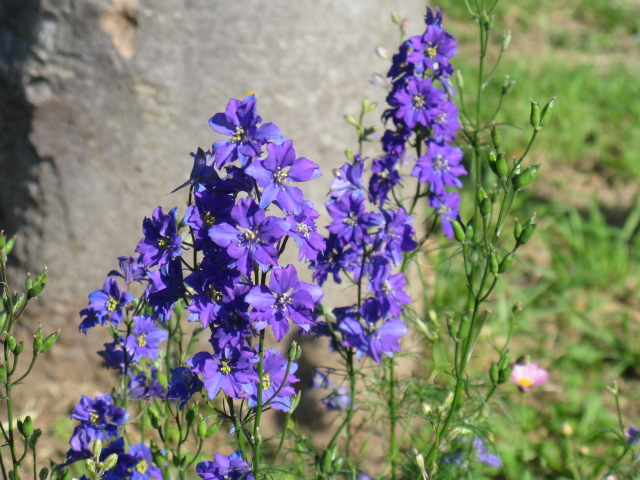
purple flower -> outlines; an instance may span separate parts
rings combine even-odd
[[[325,250],[325,240],[317,231],[315,220],[320,216],[311,202],[305,202],[300,213],[296,215],[288,215],[285,220],[290,227],[286,232],[287,236],[293,238],[299,248],[299,260],[305,257],[310,261],[315,261],[319,253]]]
[[[629,426],[629,427],[625,435],[625,442],[632,446],[637,444],[640,440],[640,430],[637,428],[633,426]]]
[[[141,357],[146,357],[153,360],[157,359],[158,349],[158,343],[168,339],[168,333],[164,330],[156,327],[155,322],[152,318],[145,316],[133,316],[134,325],[132,330],[133,334],[128,336],[126,340],[125,347],[127,353],[133,357],[134,361],[139,361]]]
[[[129,454],[132,458],[134,465],[133,470],[131,473],[131,480],[150,480],[150,478],[162,479],[163,477],[161,469],[154,465],[152,460],[151,449],[143,442],[137,444],[131,445],[129,449]]]
[[[214,454],[214,462],[208,461],[201,462],[197,464],[196,469],[197,474],[204,480],[254,480],[254,476],[250,474],[251,470],[247,462],[243,460],[241,451],[236,451],[230,456],[224,456],[220,454]]]
[[[229,256],[236,260],[236,266],[241,273],[246,276],[252,272],[254,259],[265,270],[270,266],[277,265],[278,252],[274,245],[285,234],[286,222],[276,217],[265,217],[265,212],[249,197],[239,201],[232,210],[231,217],[237,223],[238,227],[225,223],[212,226],[209,231],[210,238],[217,244],[225,248]]]
[[[250,95],[243,100],[231,99],[228,103],[224,113],[217,113],[209,120],[209,124],[214,131],[232,137],[229,139],[215,142],[213,146],[216,164],[218,168],[239,158],[241,166],[245,165],[249,158],[261,156],[261,146],[270,141],[281,143],[285,140],[278,127],[271,123],[258,126],[263,120],[257,113],[256,100],[255,95]]]
[[[192,227],[195,239],[195,246],[199,249],[204,249],[207,244],[211,242],[208,234],[211,226],[228,221],[230,217],[230,212],[234,205],[234,200],[231,195],[204,190],[199,190],[194,195],[195,205],[189,206],[185,212],[184,223],[188,226]]]
[[[373,296],[367,299],[365,303],[370,303],[375,305],[376,319],[380,319],[389,316],[397,316],[401,314],[404,309],[404,305],[411,303],[411,299],[407,293],[403,289],[406,284],[406,279],[403,273],[391,274],[391,269],[387,266],[374,268],[375,273],[372,277],[368,285],[368,289],[373,292]]]
[[[423,35],[412,37],[407,41],[412,50],[409,54],[407,60],[415,66],[416,73],[421,73],[427,70],[445,72],[447,76],[451,74],[452,69],[449,64],[449,59],[457,54],[457,45],[455,41],[455,37],[447,32],[438,24],[428,24],[427,29]]]
[[[209,399],[214,399],[220,390],[232,398],[242,398],[248,396],[244,390],[243,385],[259,380],[252,365],[257,359],[256,353],[247,348],[226,348],[212,356],[206,352],[197,353],[190,361],[193,366],[192,371],[202,375]]]
[[[165,321],[171,314],[171,309],[172,305],[186,294],[183,278],[182,269],[182,265],[179,259],[174,259],[149,275],[149,286],[147,292],[147,300],[153,308],[155,317]]]
[[[446,192],[441,196],[434,196],[429,198],[429,205],[434,208],[435,212],[442,222],[442,228],[445,234],[448,238],[452,238],[454,233],[451,221],[456,219],[459,213],[458,207],[460,200],[459,194],[451,192]]]
[[[203,388],[203,384],[196,374],[186,367],[179,367],[171,369],[171,378],[168,385],[167,399],[172,401],[178,403],[178,408],[182,409],[186,403],[192,396]]]
[[[79,403],[75,405],[71,418],[82,422],[75,427],[70,443],[72,450],[79,451],[87,450],[89,443],[97,439],[105,440],[117,437],[119,433],[119,429],[125,422],[128,416],[126,411],[113,405],[111,395],[106,395],[100,396],[93,399],[83,395]]]
[[[435,111],[434,120],[432,124],[432,139],[437,142],[453,141],[456,136],[455,132],[461,128],[458,109],[452,101],[444,101]]]
[[[102,290],[96,290],[89,295],[89,301],[88,308],[80,313],[89,317],[93,317],[96,323],[90,322],[94,324],[83,328],[82,324],[80,328],[84,331],[97,323],[104,324],[105,321],[110,321],[115,325],[119,324],[123,318],[123,312],[122,308],[126,305],[134,301],[134,297],[126,291],[121,292],[116,279],[112,277],[108,277],[104,282]]]
[[[545,384],[548,380],[549,376],[549,372],[534,362],[526,365],[516,364],[514,366],[509,380],[515,383],[519,387],[522,392],[528,392],[531,387]]]
[[[99,356],[103,358],[104,362],[104,367],[112,369],[119,370],[121,374],[125,374],[125,363],[130,363],[130,361],[126,361],[124,347],[118,342],[104,343],[105,350],[97,352]]]
[[[149,268],[158,265],[162,265],[181,254],[181,247],[182,239],[177,233],[176,219],[177,215],[177,211],[174,207],[168,214],[164,214],[161,207],[157,207],[154,211],[151,219],[145,218],[143,222],[143,232],[145,236],[140,241],[135,251],[140,254],[140,258],[145,267]]]
[[[129,398],[137,400],[148,400],[154,398],[161,398],[164,394],[164,390],[157,378],[157,369],[153,368],[151,370],[151,375],[149,379],[143,374],[132,376],[129,385]]]
[[[327,227],[330,232],[336,234],[337,238],[341,245],[353,244],[360,244],[368,235],[368,228],[382,224],[383,221],[380,215],[372,213],[366,213],[365,210],[364,198],[354,198],[351,194],[336,200],[328,202],[327,206],[327,210],[334,221]]]
[[[396,318],[392,318],[385,321],[378,329],[373,325],[368,325],[364,328],[354,317],[347,317],[339,323],[339,330],[344,333],[346,337],[344,342],[345,346],[356,347],[357,358],[360,359],[365,355],[370,356],[376,363],[380,363],[382,358],[382,354],[392,357],[394,351],[400,351],[399,341],[408,331],[406,325],[400,320]]]
[[[349,391],[346,387],[342,386],[336,387],[330,380],[327,374],[317,367],[314,371],[311,382],[310,388],[315,389],[323,389],[330,390],[329,394],[324,397],[319,401],[329,410],[347,411],[351,402]]]
[[[417,248],[417,244],[414,239],[415,231],[412,226],[413,221],[413,217],[407,214],[402,207],[397,210],[390,210],[380,209],[385,221],[385,227],[379,232],[379,236],[386,244],[385,251],[396,266],[402,262],[402,253],[410,252]]]
[[[347,162],[339,169],[335,171],[335,177],[331,182],[329,195],[334,198],[339,198],[345,195],[352,194],[357,198],[364,195],[364,189],[362,183],[362,178],[364,170],[364,157],[360,154],[356,154],[353,159],[353,163]]]
[[[489,466],[497,468],[501,468],[501,461],[499,456],[495,454],[489,452],[485,443],[482,439],[478,437],[474,437],[473,442],[473,447],[476,453],[476,458],[481,462]]]
[[[300,214],[303,201],[303,194],[300,189],[291,185],[294,182],[305,182],[321,175],[318,165],[304,157],[297,158],[292,141],[287,141],[282,144],[267,144],[268,157],[262,161],[256,160],[246,167],[245,172],[257,180],[258,185],[264,189],[261,194],[259,207],[263,209],[276,199],[281,209],[287,213]]]
[[[449,186],[457,188],[462,187],[462,183],[458,177],[467,174],[466,169],[460,163],[463,157],[462,152],[459,148],[446,145],[441,145],[434,142],[428,142],[428,152],[419,158],[412,171],[412,176],[417,177],[421,183],[430,183],[430,191],[439,196],[445,195],[445,186]]]
[[[212,181],[216,182],[220,180],[220,177],[213,167],[213,161],[212,157],[213,155],[210,151],[205,152],[200,148],[198,148],[197,153],[190,153],[194,159],[194,164],[189,179],[170,193],[173,193],[182,188],[188,185],[192,186],[200,183],[204,183]]]
[[[263,374],[261,378],[262,388],[262,405],[286,412],[290,411],[291,403],[291,399],[296,393],[291,384],[299,381],[299,379],[293,375],[296,371],[298,367],[296,363],[292,362],[288,376],[285,379],[288,361],[284,359],[281,351],[275,352],[273,348],[265,351],[263,363]],[[248,405],[251,407],[256,406],[258,402],[257,391],[257,385],[253,383],[249,383],[243,387],[249,395]],[[257,374],[257,363],[255,366]]]
[[[394,117],[403,122],[409,129],[413,129],[418,125],[430,128],[437,113],[436,110],[445,98],[445,94],[439,89],[434,87],[430,79],[423,79],[415,77],[410,77],[406,82],[403,87],[397,89],[390,94],[388,101],[389,105],[396,108],[393,112]]]
[[[114,270],[110,271],[108,276],[118,276],[124,278],[124,285],[127,286],[134,282],[143,282],[147,276],[146,270],[143,264],[136,258],[128,256],[120,256],[118,259],[121,272]]]
[[[273,270],[268,288],[262,285],[254,287],[246,296],[246,302],[255,308],[255,312],[251,315],[256,321],[255,326],[256,330],[264,329],[268,325],[272,326],[276,341],[280,341],[289,330],[289,319],[307,333],[313,321],[312,312],[316,303],[323,297],[323,291],[315,285],[299,281],[296,270],[292,264],[287,267]]]

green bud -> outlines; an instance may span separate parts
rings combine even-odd
[[[1,334],[3,330],[4,332],[4,327],[6,326],[6,322],[8,317],[7,313],[4,311],[2,312],[0,312],[0,332]]]
[[[95,458],[99,458],[102,452],[103,444],[102,440],[100,439],[96,439],[93,444],[92,449],[92,453]]]
[[[497,385],[499,381],[499,368],[497,364],[493,362],[490,368],[490,378],[491,382],[495,385]]]
[[[26,439],[30,438],[33,434],[34,430],[34,428],[32,420],[30,416],[26,416],[23,422],[18,421],[18,428],[23,437],[27,438]]]
[[[428,473],[430,478],[435,478],[439,468],[437,463],[435,462],[433,462],[429,467]]]
[[[483,26],[486,30],[490,30],[493,26],[493,21],[486,11],[483,11],[481,15],[481,21]]]
[[[469,221],[465,229],[465,241],[469,242],[470,241],[472,240],[474,236],[473,221]]]
[[[0,364],[0,382],[4,381],[4,380],[6,376],[6,369],[4,364]]]
[[[156,370],[156,377],[158,382],[161,386],[166,388],[168,384],[168,381],[164,373],[159,370]]]
[[[38,329],[34,335],[33,344],[33,351],[35,355],[39,354],[43,344],[43,332],[41,326],[39,326]]]
[[[496,164],[496,172],[500,179],[501,178],[505,178],[508,173],[508,165],[504,153],[500,153],[497,155]]]
[[[186,420],[189,425],[193,423],[194,420],[198,413],[198,406],[196,405],[193,407],[189,408],[186,414]]]
[[[15,237],[13,237],[10,239],[5,241],[4,251],[7,256],[11,253],[12,250],[15,245]]]
[[[423,414],[427,417],[428,417],[432,414],[433,410],[433,408],[430,404],[426,403],[424,403],[422,404],[422,408]]]
[[[499,274],[503,274],[504,273],[508,270],[512,263],[514,258],[515,258],[515,252],[511,252],[505,256],[502,260],[499,267]]]
[[[537,226],[538,225],[532,222],[531,223],[527,222],[528,223],[524,228],[523,226],[523,231],[521,235],[518,240],[518,243],[523,245],[529,242],[535,232]]]
[[[337,455],[337,445],[334,444],[330,449],[326,450],[323,454],[321,464],[321,472],[326,474],[331,472],[331,466]]]
[[[458,221],[456,220],[451,220],[451,224],[454,232],[454,237],[458,242],[463,243],[465,240],[465,234],[462,227]]]
[[[359,127],[359,125],[357,121],[353,116],[349,114],[345,114],[343,118],[347,121],[346,122],[356,127]]]
[[[487,157],[489,166],[491,170],[494,174],[498,175],[496,163],[497,157],[496,151],[490,148],[489,148],[487,152]]]
[[[494,276],[498,276],[499,274],[499,262],[497,253],[493,250],[490,253],[490,268],[491,272]]]
[[[61,330],[58,330],[58,331],[50,335],[44,340],[40,353],[44,353],[51,349],[56,342],[60,334]]]
[[[521,223],[520,223],[518,219],[515,220],[514,231],[514,237],[516,241],[518,240],[522,233],[523,228]]]
[[[27,290],[27,295],[28,299],[34,298],[38,296],[43,290],[45,288],[48,276],[48,271],[46,265],[41,273],[35,279],[31,288]]]
[[[162,424],[159,413],[158,412],[155,408],[156,407],[149,407],[148,410],[149,415],[152,427],[155,429],[159,429],[160,428]]]
[[[509,365],[499,371],[499,379],[498,384],[503,384],[508,381],[511,375],[511,373],[513,369],[513,365]]]
[[[542,127],[546,125],[551,118],[552,114],[553,105],[554,105],[556,98],[557,97],[554,97],[545,105],[541,112],[540,127]]]
[[[15,337],[11,334],[8,333],[5,340],[9,349],[13,352],[14,352],[17,346],[17,343]]]
[[[164,467],[166,462],[166,458],[162,451],[157,445],[156,443],[152,441],[151,444],[151,449],[153,461],[154,464],[159,467]]]
[[[86,460],[85,465],[87,469],[91,475],[95,476],[97,471],[96,467],[96,463],[94,459],[91,458]]]
[[[491,211],[492,207],[492,204],[490,199],[488,198],[484,198],[480,203],[480,212],[483,217],[487,217]]]
[[[520,191],[528,187],[535,179],[539,171],[540,165],[535,165],[528,168],[522,172],[513,176],[512,179],[512,184],[515,190]]]
[[[346,150],[345,148],[345,155],[347,159],[351,162],[353,162],[354,158],[354,153],[351,149],[347,148]],[[334,174],[336,177],[340,177],[338,169],[334,169]]]
[[[23,308],[26,299],[24,295],[20,295],[22,296],[15,298],[14,296],[13,310],[14,314],[16,314]]]
[[[377,102],[373,102],[370,100],[365,98],[363,101],[362,105],[362,109],[365,113],[369,113],[373,111],[377,108]],[[387,58],[391,58],[391,56],[388,52],[386,53],[390,56]]]
[[[464,80],[461,72],[458,68],[456,71],[456,75],[457,85],[460,91],[464,89]]]
[[[107,457],[103,462],[105,471],[108,471],[114,468],[117,464],[118,460],[118,455],[115,453],[113,453],[108,456]]]
[[[448,332],[451,338],[457,340],[457,329],[455,323],[453,319],[450,315],[446,314],[445,313],[446,319],[446,321]]]
[[[401,19],[398,13],[394,11],[394,12],[391,13],[391,21],[395,24],[399,24],[401,23]]]
[[[503,35],[502,40],[502,51],[507,50],[508,46],[509,47],[511,40],[511,31],[508,31],[507,34]]]
[[[498,151],[499,152],[502,145],[502,137],[498,129],[496,122],[494,122],[492,126],[491,132],[491,136],[493,144],[497,152]]]
[[[294,361],[301,357],[301,347],[296,343],[298,342],[293,341],[289,349],[288,354],[288,358],[290,361]]]
[[[488,198],[488,196],[486,192],[483,187],[479,184],[478,183],[477,194],[477,201],[480,202],[484,199]]]
[[[27,291],[32,288],[33,284],[33,281],[30,275],[30,273],[27,273],[27,276],[25,280],[25,290],[27,290]]]
[[[540,125],[541,114],[540,111],[540,106],[535,100],[531,99],[531,103],[530,122],[533,128],[537,130],[539,129]]]
[[[29,447],[33,450],[35,450],[38,441],[42,433],[42,429],[35,429],[32,435],[29,439]]]
[[[197,430],[197,434],[199,438],[204,439],[206,438],[206,433],[207,429],[206,420],[202,418],[198,424]]]
[[[220,428],[221,424],[220,422],[216,422],[208,428],[205,434],[205,438],[209,438],[216,434]]]
[[[503,82],[502,89],[502,95],[504,96],[511,92],[511,91],[515,86],[516,82],[512,80],[511,79],[509,75],[506,75]]]
[[[510,349],[506,349],[504,353],[501,354],[498,364],[499,369],[501,370],[505,368],[508,362],[509,355],[510,353]]]
[[[331,471],[334,475],[335,474],[339,472],[344,460],[343,457],[339,456],[332,463],[331,467]]]
[[[471,316],[468,313],[463,315],[460,321],[460,322],[457,334],[457,339],[460,340],[466,338],[469,333]]]
[[[298,391],[296,395],[291,399],[290,412],[294,412],[300,403],[302,391]]]
[[[39,472],[38,476],[39,480],[45,480],[47,479],[49,475],[49,471],[47,468],[43,467]]]
[[[17,345],[14,353],[16,354],[14,355],[20,355],[24,350],[25,346],[24,341],[20,341]]]

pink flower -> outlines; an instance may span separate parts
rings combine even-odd
[[[523,365],[515,364],[510,377],[510,380],[516,384],[524,392],[528,392],[530,387],[542,385],[548,381],[549,373],[548,371],[541,367],[536,363],[530,363],[532,364]]]

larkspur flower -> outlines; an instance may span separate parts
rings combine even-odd
[[[118,436],[120,427],[124,424],[128,416],[126,411],[114,405],[111,395],[105,395],[99,396],[94,399],[83,395],[79,403],[75,405],[71,418],[80,421],[80,424],[75,427],[70,443],[72,450],[79,451],[87,450],[90,442],[97,440],[95,439],[105,440],[114,438]]]
[[[196,374],[186,367],[179,367],[171,369],[171,378],[168,385],[167,399],[177,403],[179,409],[182,409],[186,403],[192,396],[203,388],[203,384]]]
[[[423,79],[416,77],[410,77],[402,87],[396,89],[389,95],[388,102],[390,106],[395,108],[392,112],[393,116],[398,120],[402,121],[409,129],[413,129],[418,125],[429,128],[431,127],[436,117],[438,108],[445,98],[443,91],[433,86],[431,79]]]
[[[277,266],[278,253],[275,247],[276,242],[286,234],[285,229],[289,227],[284,220],[272,216],[266,217],[265,211],[258,206],[252,198],[239,200],[232,210],[231,215],[237,226],[229,223],[225,223],[214,225],[209,229],[209,236],[215,243],[226,249],[228,255],[236,260],[236,266],[243,275],[249,275],[253,270],[253,261],[255,261],[265,270],[270,266]]]
[[[321,300],[323,293],[321,289],[315,285],[297,280],[298,276],[294,266],[290,265],[286,267],[273,270],[268,288],[262,285],[254,287],[246,296],[247,303],[254,307],[255,311],[251,316],[255,321],[254,329],[261,330],[271,324],[276,341],[280,341],[289,330],[289,319],[302,330],[308,332],[313,321],[312,312],[317,302]]]
[[[157,369],[153,368],[152,367],[150,379],[144,373],[139,375],[131,376],[128,388],[129,392],[129,398],[136,400],[148,400],[154,398],[162,398],[164,395],[164,389],[157,379]]]
[[[134,297],[126,291],[120,291],[117,280],[112,277],[108,277],[103,284],[103,289],[92,292],[89,296],[89,303],[87,309],[83,310],[80,314],[92,319],[91,323],[95,324],[99,323],[103,325],[105,321],[110,321],[115,325],[119,324],[123,318],[123,307],[134,301]],[[81,324],[81,329],[86,333],[87,326],[83,327]]]
[[[511,373],[510,380],[516,384],[523,392],[528,392],[531,387],[545,384],[548,380],[549,376],[549,372],[534,362],[526,365],[515,364]]]
[[[150,480],[151,478],[162,479],[163,477],[161,469],[153,464],[151,449],[143,442],[131,445],[129,448],[129,454],[132,458],[134,465],[131,475],[131,480]]]
[[[485,442],[479,437],[474,437],[473,442],[473,448],[476,453],[476,457],[480,462],[492,467],[499,468],[501,467],[501,462],[500,457],[496,454],[490,453]]]
[[[151,219],[145,218],[143,222],[143,232],[145,236],[141,239],[135,251],[140,254],[140,258],[145,267],[149,268],[154,266],[166,264],[170,260],[180,255],[182,239],[177,232],[177,209],[173,208],[168,214],[164,213],[161,207],[157,207],[154,211]]]
[[[174,189],[171,193],[174,193],[188,185],[192,186],[200,183],[204,183],[212,181],[216,182],[220,180],[220,177],[213,167],[213,154],[210,152],[205,152],[199,147],[196,152],[191,154],[194,159],[194,164],[189,179],[184,183]]]
[[[297,370],[297,363],[292,361],[288,375],[285,379],[288,361],[283,357],[282,352],[271,349],[266,349],[263,363],[263,373],[260,381],[262,384],[262,404],[281,411],[288,412],[291,406],[291,397],[297,394],[291,384],[300,381],[294,374]],[[258,401],[257,388],[257,384],[249,383],[244,386],[244,390],[249,394],[248,406],[252,407],[257,405]]]
[[[257,113],[257,100],[255,95],[250,95],[243,100],[231,99],[228,103],[224,113],[217,113],[209,120],[209,124],[213,130],[224,135],[230,136],[229,140],[222,140],[214,143],[213,147],[216,165],[219,168],[237,159],[243,167],[251,157],[260,157],[262,146],[268,142],[282,143],[284,138],[279,128],[271,122],[261,125],[262,119]]]
[[[254,370],[253,365],[257,360],[257,356],[250,348],[233,348],[229,347],[212,355],[207,352],[199,352],[191,359],[192,371],[202,375],[204,385],[207,391],[209,399],[215,398],[220,390],[232,398],[243,398],[247,396],[242,385],[258,381],[258,377]]]
[[[428,142],[428,149],[427,153],[419,158],[411,173],[413,176],[418,178],[421,183],[429,183],[430,191],[439,196],[446,192],[445,186],[457,188],[463,187],[459,177],[468,173],[461,163],[463,157],[462,152],[459,148],[446,145],[441,145],[434,142]]]
[[[248,463],[243,460],[241,451],[235,451],[231,456],[226,456],[219,454],[214,454],[214,462],[206,461],[198,463],[196,467],[197,474],[204,480],[254,480],[254,476],[250,473],[251,469]]]
[[[299,188],[291,185],[295,182],[304,182],[319,177],[321,174],[317,164],[304,157],[297,158],[292,141],[287,141],[282,144],[268,144],[266,148],[269,155],[262,161],[256,160],[246,167],[245,172],[256,180],[259,186],[263,188],[260,199],[259,207],[263,209],[275,200],[283,211],[287,213],[300,214],[303,202],[303,193]]]
[[[625,434],[625,440],[628,444],[632,446],[637,444],[640,440],[640,430],[634,426],[630,426]]]
[[[134,282],[143,282],[146,278],[147,274],[146,269],[139,259],[129,256],[118,256],[120,272],[113,270],[107,275],[112,276],[118,276],[124,278],[124,285],[127,286]]]
[[[364,326],[353,317],[346,317],[340,323],[338,328],[344,333],[346,337],[344,343],[346,346],[355,347],[357,358],[360,359],[366,354],[370,357],[377,363],[382,362],[382,354],[392,357],[394,352],[400,351],[399,341],[408,331],[406,324],[397,318],[390,318],[377,328],[373,325]]]
[[[300,213],[296,215],[290,214],[285,219],[289,227],[286,231],[286,235],[294,240],[299,249],[299,260],[305,257],[312,262],[316,260],[320,252],[324,251],[325,247],[325,240],[317,231],[315,220],[319,218],[319,214],[311,202],[305,202]]]
[[[415,66],[416,73],[421,73],[427,70],[435,72],[444,72],[445,75],[450,75],[452,70],[449,63],[449,59],[457,54],[457,45],[455,41],[455,37],[444,30],[440,25],[434,24],[428,25],[426,30],[423,35],[411,37],[408,41],[411,51],[408,55],[407,61]]]
[[[454,192],[446,192],[440,196],[433,196],[429,198],[429,204],[434,210],[436,214],[441,220],[442,229],[448,238],[453,238],[453,228],[451,224],[451,221],[456,219],[459,213],[458,207],[460,202],[460,195]]]
[[[134,323],[132,330],[132,334],[127,337],[125,344],[125,348],[128,354],[137,362],[142,356],[154,360],[156,360],[159,348],[158,343],[167,339],[168,335],[167,331],[157,327],[153,319],[146,316],[134,316],[132,319]]]

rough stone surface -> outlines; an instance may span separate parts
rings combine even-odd
[[[372,72],[386,70],[387,64],[373,54],[379,44],[393,50],[399,41],[397,27],[388,20],[392,9],[414,18],[414,28],[420,28],[423,0],[356,0],[340,2],[327,0],[243,0],[230,2],[203,0],[0,0],[0,228],[19,235],[17,270],[34,271],[47,263],[51,281],[41,301],[58,327],[73,324],[78,316],[68,314],[85,303],[88,292],[100,287],[106,273],[116,266],[116,256],[132,253],[141,235],[141,221],[157,204],[185,206],[180,195],[164,196],[187,177],[191,166],[190,152],[201,146],[207,149],[216,138],[206,122],[214,112],[223,111],[229,97],[243,98],[248,90],[257,91],[261,117],[279,125],[287,137],[294,140],[297,153],[319,163],[326,175],[306,193],[321,205],[333,168],[343,163],[343,148],[354,145],[354,134],[341,118],[345,112],[356,113],[363,97],[383,99],[384,92],[367,81]]]

